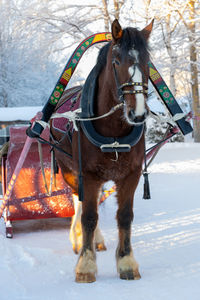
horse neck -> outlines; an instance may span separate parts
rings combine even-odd
[[[116,85],[115,80],[113,74],[112,66],[107,66],[102,71],[99,77],[99,83],[97,99],[97,109],[96,114],[99,116],[104,114],[110,111],[110,109],[119,104],[117,96]],[[123,111],[123,107],[108,117],[98,120],[94,124],[99,133],[105,136],[124,136],[130,132],[131,128],[125,120]]]

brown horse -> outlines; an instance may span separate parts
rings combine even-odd
[[[83,181],[84,198],[82,203],[75,202],[77,206],[82,205],[81,223],[82,227],[82,247],[76,268],[76,282],[92,282],[96,280],[95,276],[97,272],[94,237],[96,232],[96,244],[100,251],[105,249],[103,239],[97,227],[98,217],[98,198],[102,185],[107,181],[111,180],[115,182],[116,186],[118,206],[117,217],[119,236],[119,243],[116,251],[117,269],[121,279],[139,279],[140,275],[130,242],[131,228],[131,223],[133,219],[133,197],[141,174],[144,155],[144,124],[148,110],[146,104],[148,77],[148,66],[149,56],[147,42],[153,26],[153,21],[141,31],[130,27],[123,30],[116,19],[112,25],[112,41],[101,49],[95,67],[89,76],[83,89],[82,98],[82,119],[92,115],[91,110],[94,116],[101,116],[112,110],[113,113],[95,121],[82,121],[80,131],[81,158]],[[55,149],[56,159],[61,169],[65,181],[72,187],[74,194],[78,194],[78,177],[80,161],[78,138],[78,133],[74,130],[71,143],[69,138],[56,130],[51,126],[52,136],[58,141],[61,148],[72,155],[72,159]],[[78,239],[78,231],[72,226],[70,236],[73,241]],[[79,246],[75,245],[76,252]]]

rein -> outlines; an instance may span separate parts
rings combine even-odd
[[[79,117],[79,113],[81,113],[80,109],[78,109],[73,112],[69,111],[71,112],[58,113],[54,113],[51,118],[51,119],[56,118],[66,118],[72,121],[73,123],[77,121],[84,121],[82,122],[89,121],[93,121],[101,119],[111,115],[112,114],[119,109],[125,105],[122,103],[120,103],[111,108],[108,112],[102,115],[95,117],[87,118],[83,118]],[[77,128],[75,124],[74,128]]]

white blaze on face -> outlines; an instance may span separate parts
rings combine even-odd
[[[136,98],[136,102],[135,115],[138,116],[142,116],[145,112],[145,99],[143,94],[141,93],[137,94],[135,94]],[[138,82],[142,83],[143,81],[142,74],[140,70],[137,65],[131,65],[133,66],[129,67],[129,73],[132,78],[132,82]],[[140,63],[139,62],[138,56],[139,54],[137,50],[132,50],[128,53],[133,57],[134,57],[136,63]],[[137,90],[143,90],[143,87],[141,86],[135,86],[134,89]]]

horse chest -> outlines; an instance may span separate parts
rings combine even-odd
[[[131,173],[132,173],[137,166],[138,165],[134,163],[133,159],[126,154],[119,153],[118,158],[115,153],[111,153],[113,154],[108,154],[106,155],[107,157],[104,156],[104,160],[102,162],[96,163],[96,166],[94,166],[93,171],[95,170],[96,175],[104,180],[109,180],[118,181],[126,177]]]

